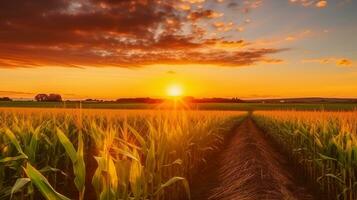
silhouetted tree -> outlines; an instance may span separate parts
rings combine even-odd
[[[8,97],[2,97],[1,99],[0,97],[0,101],[11,101],[13,100]]]
[[[61,95],[57,94],[48,94],[50,95],[44,94],[39,94],[35,96],[35,100],[41,102],[51,101],[52,102],[61,102],[62,100],[62,99]]]
[[[44,101],[48,101],[48,97],[49,98],[47,94],[38,94],[35,96],[35,100],[40,102]]]
[[[62,100],[62,99],[61,95],[57,94],[49,94],[48,99],[48,101],[61,102]]]

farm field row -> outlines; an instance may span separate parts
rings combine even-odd
[[[200,111],[173,111],[127,110],[31,109],[10,109],[0,109],[0,199],[54,199],[121,199],[184,199],[190,197],[190,182],[200,166],[205,164],[205,159],[219,148],[225,137],[232,127],[244,118],[246,112]]]
[[[234,141],[229,149],[249,150],[252,146],[242,143],[239,138],[245,138],[249,141],[263,140],[249,118],[238,132],[232,130],[245,119],[252,117],[255,123],[263,130],[267,137],[266,146],[270,142],[275,143],[295,167],[287,170],[293,173],[302,174],[320,192],[332,199],[353,200],[357,198],[357,111],[338,112],[334,111],[255,111],[250,117],[246,111],[219,111],[141,110],[75,109],[25,108],[0,108],[0,199],[80,199],[189,199],[192,192],[192,185],[203,166],[210,166],[211,155],[217,155],[224,146],[225,139],[234,133],[243,135],[235,137],[241,148],[234,148]],[[238,159],[225,157],[221,162],[231,161],[235,160],[240,163],[229,163],[237,168],[244,159],[255,161],[257,154],[243,154],[251,157]],[[261,143],[257,142],[257,153]],[[232,156],[240,156],[233,153],[227,153]]]
[[[296,169],[300,174],[304,174],[312,182],[325,194],[332,199],[352,200],[357,199],[357,112],[315,112],[293,111],[259,111],[254,113],[254,118],[256,122],[266,133],[290,158],[296,165]]]

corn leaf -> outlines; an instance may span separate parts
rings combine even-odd
[[[82,199],[85,191],[85,181],[86,171],[84,159],[84,155],[83,151],[84,147],[82,135],[81,131],[78,136],[78,150],[76,156],[76,162],[73,163],[74,172],[75,176],[75,180],[74,181],[77,188],[80,193]]]
[[[9,138],[11,142],[15,147],[19,153],[27,157],[24,153],[21,147],[19,142],[14,134],[10,129],[6,129],[5,131],[5,135]]]
[[[31,181],[29,178],[18,178],[15,183],[11,190],[11,198],[9,199],[12,199],[13,194],[21,190],[27,183]]]
[[[158,194],[161,190],[179,181],[181,181],[186,191],[186,193],[189,199],[191,199],[190,190],[188,182],[185,178],[181,177],[174,177],[170,179],[166,182],[167,183],[161,184],[160,188],[156,191],[154,195]]]
[[[76,151],[73,145],[64,133],[58,128],[57,129],[57,135],[58,137],[60,142],[64,148],[67,154],[70,158],[72,162],[73,166],[73,169],[75,177],[74,182],[76,186],[76,187],[80,193],[81,199],[84,194],[85,188],[85,178],[86,172],[84,158],[83,152],[84,146],[83,142],[82,133],[80,132],[78,136],[78,151]]]
[[[23,159],[27,159],[27,156],[25,155],[20,155],[18,156],[12,157],[8,157],[1,159],[0,158],[0,163],[11,162],[11,161],[15,161]]]
[[[58,128],[57,129],[57,135],[59,139],[60,142],[64,148],[67,154],[70,158],[73,163],[75,163],[77,159],[77,153],[73,145],[64,133]]]
[[[34,168],[31,164],[27,163],[26,167],[24,170],[27,175],[31,180],[31,181],[41,193],[47,200],[70,200],[70,199],[59,193],[53,189],[53,188],[48,181],[38,170]]]

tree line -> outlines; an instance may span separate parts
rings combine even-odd
[[[62,96],[58,94],[38,94],[35,96],[35,100],[39,102],[61,102],[62,100]]]

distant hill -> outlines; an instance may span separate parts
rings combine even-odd
[[[357,99],[355,98],[328,98],[314,97],[310,97],[308,98],[289,98],[269,99],[260,99],[248,100],[244,100],[244,102],[251,103],[357,103]]]
[[[201,98],[187,97],[183,97],[181,100],[188,103],[240,103],[245,102],[240,99],[236,98]],[[146,98],[120,98],[115,101],[118,103],[144,103],[155,104],[164,102],[166,100],[171,100],[169,99],[164,99]]]
[[[146,98],[120,98],[115,101],[118,103],[144,103],[153,104],[162,103],[163,101],[163,99],[148,98],[148,97]]]

